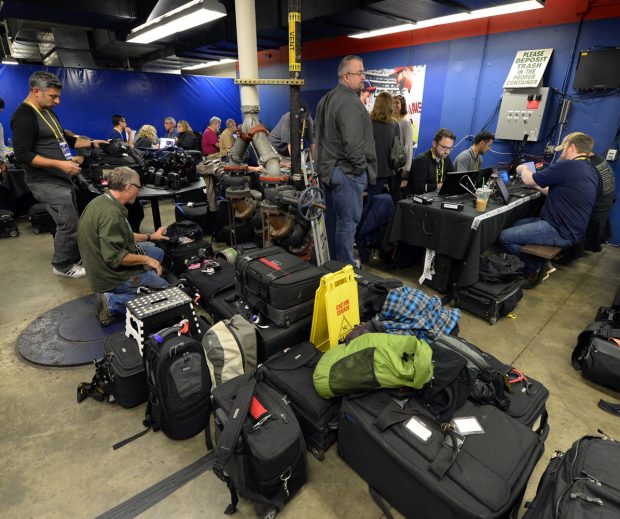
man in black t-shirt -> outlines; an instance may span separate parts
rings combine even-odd
[[[453,132],[448,129],[442,128],[436,134],[434,138],[430,149],[422,153],[415,158],[412,164],[407,184],[407,194],[421,194],[434,191],[440,189],[442,183],[446,173],[451,172],[455,170],[454,165],[448,155],[454,147],[454,143],[456,138]]]
[[[52,108],[59,104],[62,84],[56,75],[45,71],[36,71],[29,77],[29,94],[12,115],[11,124],[14,152],[16,161],[23,165],[27,184],[36,199],[45,205],[56,225],[52,263],[53,271],[57,275],[76,278],[85,276],[85,271],[81,264],[77,241],[78,214],[76,205],[75,188],[72,177],[80,173],[81,169],[73,159],[69,148],[94,148],[107,141],[89,139],[73,136],[64,131],[60,122]]]

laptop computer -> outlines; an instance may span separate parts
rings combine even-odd
[[[160,149],[176,145],[175,144],[175,139],[173,138],[160,138],[159,141],[159,145]]]
[[[483,181],[487,184],[493,172],[492,168],[484,168],[477,171],[466,171],[448,172],[444,177],[444,181],[438,193],[438,196],[445,197],[456,197],[460,198],[475,197],[475,189],[481,186]]]
[[[523,198],[529,196],[534,188],[532,186],[520,185],[514,185],[508,186],[506,180],[509,176],[507,170],[497,170],[496,183],[501,197],[505,204],[509,203],[511,197],[518,198]]]

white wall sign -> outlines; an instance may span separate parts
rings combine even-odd
[[[518,51],[510,71],[502,88],[533,88],[538,87],[551,56],[553,49],[526,50]]]

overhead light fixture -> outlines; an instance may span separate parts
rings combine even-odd
[[[183,67],[182,70],[194,70],[221,65],[225,64],[234,63],[238,61],[237,59],[232,59],[227,58],[217,61],[211,61],[194,65]]]
[[[495,7],[473,10],[469,13],[461,13],[419,21],[418,23],[404,24],[377,30],[349,35],[349,37],[359,39],[369,38],[435,26],[489,17],[526,11],[545,7],[539,0],[527,0]]]
[[[130,32],[127,38],[127,42],[145,44],[153,42],[179,32],[193,28],[226,16],[226,11],[223,5],[216,0],[192,0],[153,19],[142,25],[137,27]]]
[[[17,60],[13,58],[10,58],[6,57],[2,59],[2,64],[7,65],[17,65],[19,64]]]

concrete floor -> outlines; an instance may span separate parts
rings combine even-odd
[[[0,314],[0,517],[94,517],[112,508],[201,457],[205,452],[202,435],[179,443],[168,439],[161,433],[151,433],[115,452],[112,444],[141,430],[144,407],[128,410],[90,400],[76,404],[76,385],[92,378],[93,367],[67,368],[41,368],[27,363],[17,356],[15,345],[19,333],[44,312],[90,292],[87,281],[61,278],[52,274],[50,264],[52,241],[50,235],[33,235],[28,221],[20,221],[20,238],[0,240],[0,262],[2,266]],[[504,318],[494,326],[466,314],[460,322],[463,337],[546,384],[552,394],[548,402],[551,430],[544,455],[531,479],[526,498],[531,499],[548,458],[557,450],[566,450],[580,435],[595,434],[598,428],[620,440],[620,420],[596,408],[599,398],[620,401],[620,394],[589,384],[570,366],[570,355],[578,333],[593,319],[598,307],[610,303],[620,282],[620,249],[606,246],[601,254],[590,254],[567,267],[560,267],[538,289],[526,292],[512,319]],[[366,484],[340,460],[333,447],[322,464],[309,455],[310,481],[280,515],[291,518],[379,518],[381,513],[368,496]],[[220,518],[228,502],[227,487],[208,471],[142,514],[142,517]],[[416,286],[419,268],[393,273]],[[242,500],[237,517],[255,517],[252,507]],[[162,221],[173,221],[172,205],[162,205]],[[143,229],[152,225],[148,215]]]

